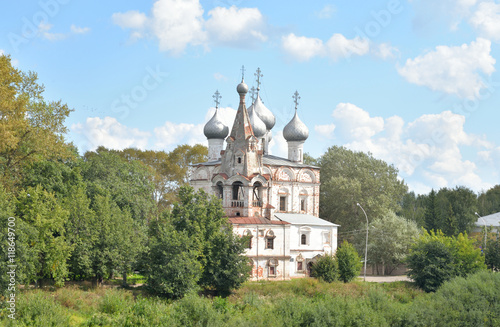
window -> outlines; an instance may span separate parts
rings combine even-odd
[[[305,199],[301,199],[300,206],[301,210],[300,208],[301,211],[306,211],[306,203]]]
[[[301,245],[307,245],[307,236],[304,232],[302,235],[301,233]]]
[[[238,157],[237,160],[238,164],[241,164],[242,160],[241,157]]]
[[[219,182],[216,184],[218,192],[218,197],[221,199],[223,199],[223,186],[222,182]]]
[[[265,239],[266,249],[274,249],[274,242],[275,236],[272,230],[269,230],[267,234]]]
[[[303,263],[302,261],[298,261],[297,264],[297,271],[303,271]]]
[[[251,249],[252,247],[252,240],[253,236],[250,230],[246,230],[243,235],[246,239],[247,240],[246,245],[245,243],[247,249]]]
[[[304,259],[302,255],[303,254],[299,254],[296,258],[297,264],[297,272],[305,273],[304,272]]]
[[[286,196],[280,196],[280,211],[286,211]]]
[[[242,188],[243,184],[240,182],[234,182],[232,186],[233,191],[232,198],[233,196],[233,200],[238,200],[243,199],[243,193],[242,195],[243,190]]]
[[[277,272],[277,271],[276,267],[278,266],[278,262],[277,259],[269,259],[268,264],[268,276],[273,277],[275,277]]]

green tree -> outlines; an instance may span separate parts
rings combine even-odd
[[[451,205],[454,217],[450,222],[449,222],[452,226],[447,226],[447,224],[443,222],[441,229],[444,231],[455,231],[455,234],[450,234],[455,236],[459,233],[470,233],[474,227],[477,217],[475,214],[478,210],[476,194],[470,189],[463,186],[458,186],[453,189],[448,189],[444,188],[439,191],[438,196],[440,198],[445,197]],[[447,217],[450,211],[449,206],[444,200],[440,209],[442,217]]]
[[[478,209],[481,216],[484,216],[499,212],[500,212],[500,184],[493,187],[485,192],[481,193],[478,198]]]
[[[145,224],[154,214],[155,203],[153,197],[153,186],[151,180],[151,171],[140,162],[136,161],[129,162],[120,156],[117,151],[100,147],[94,152],[89,152],[85,153],[82,165],[82,176],[87,185],[87,190],[91,199],[94,199],[98,194],[103,195],[102,191],[108,192],[114,202],[118,205],[120,209],[129,211],[134,220],[138,220]]]
[[[230,289],[238,288],[248,277],[251,268],[246,257],[242,256],[245,249],[245,240],[237,237],[233,234],[232,228],[225,216],[220,200],[214,197],[210,197],[202,190],[195,192],[191,186],[182,186],[179,190],[179,202],[175,204],[170,216],[171,221],[175,229],[179,232],[186,232],[189,238],[193,240],[193,248],[201,253],[198,260],[203,268],[202,276],[199,283],[202,287],[214,290],[223,294],[228,293]]]
[[[488,268],[496,271],[500,271],[500,238],[498,234],[497,233],[495,241],[492,241],[488,242],[488,245],[485,251],[485,263],[487,264]]]
[[[337,250],[336,255],[335,255],[338,263],[339,279],[345,283],[349,282],[359,275],[362,265],[361,259],[353,245],[352,245],[345,240]]]
[[[338,278],[339,270],[337,261],[335,257],[331,255],[324,255],[317,260],[314,264],[311,272],[311,276],[321,279],[329,283],[336,281]]]
[[[371,219],[380,217],[389,210],[398,211],[400,208],[399,204],[402,198],[407,191],[407,186],[398,179],[398,171],[395,167],[375,158],[370,154],[352,151],[342,147],[333,146],[319,159],[321,171],[320,216],[328,220],[341,225],[344,232],[360,229],[365,225],[365,218],[363,212],[357,207],[356,203],[361,203]]]
[[[171,298],[180,298],[191,291],[198,288],[198,282],[201,277],[202,271],[202,266],[198,259],[200,254],[196,246],[193,238],[189,237],[187,231],[178,231],[171,225],[170,221],[160,220],[162,221],[153,221],[150,226],[150,230],[148,251],[146,255],[147,259],[144,265],[145,275],[147,279],[147,287],[150,292]]]
[[[484,258],[481,254],[479,249],[474,248],[472,239],[468,239],[466,235],[459,234],[458,238],[445,236],[441,231],[436,232],[432,231],[430,233],[424,232],[416,242],[412,246],[406,261],[409,269],[408,276],[413,279],[418,286],[427,292],[436,291],[442,283],[454,277],[459,276],[464,277],[480,270],[485,269]]]
[[[409,220],[415,221],[418,227],[424,227],[425,223],[425,196],[421,195],[417,195],[412,191],[405,194],[400,204],[401,210],[397,212],[396,211],[397,215],[404,217]]]
[[[72,156],[70,147],[66,144],[63,136],[67,131],[67,127],[63,124],[71,111],[67,106],[60,101],[54,102],[48,102],[43,98],[44,86],[37,83],[37,74],[33,72],[25,73],[12,67],[10,56],[0,55],[0,140],[0,182],[10,189],[16,188],[22,179],[22,168],[30,163],[50,158],[67,158]]]
[[[368,257],[371,262],[376,265],[378,273],[387,274],[391,274],[394,269],[403,262],[409,252],[409,249],[414,240],[418,237],[420,231],[414,221],[410,221],[398,216],[390,211],[380,218],[375,219],[370,226],[370,233],[368,249]],[[360,237],[359,240],[362,240],[362,247],[357,246],[364,249],[365,243],[364,237]],[[381,266],[382,270],[380,272],[378,267]]]
[[[57,285],[62,285],[69,272],[67,262],[71,254],[72,248],[65,238],[65,225],[68,219],[69,213],[58,202],[53,193],[49,193],[38,186],[35,188],[30,187],[20,193],[17,199],[16,216],[23,220],[26,224],[33,226],[36,232],[31,242],[32,251],[37,254],[34,261],[37,276],[32,279],[43,281],[44,278],[50,278],[54,279]]]
[[[436,192],[432,189],[427,198],[425,212],[425,228],[429,231],[433,230],[435,231],[441,228],[440,213],[438,208],[437,197]]]

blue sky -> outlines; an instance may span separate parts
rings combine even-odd
[[[398,168],[400,176],[416,193],[427,193],[432,188],[466,186],[478,192],[500,183],[500,76],[497,71],[497,61],[500,56],[500,2],[479,0],[291,1],[186,0],[122,1],[42,0],[4,3],[0,16],[0,51],[11,56],[16,67],[37,72],[40,80],[46,87],[46,99],[65,101],[74,111],[66,121],[70,132],[67,137],[82,151],[95,149],[99,145],[117,149],[132,147],[169,151],[179,144],[206,143],[202,127],[214,112],[213,94],[217,89],[222,94],[221,112],[230,126],[239,98],[235,89],[241,78],[240,66],[246,66],[245,81],[250,86],[255,86],[254,71],[260,66],[262,73],[261,98],[278,119],[273,131],[272,154],[286,157],[286,144],[280,132],[293,116],[294,106],[292,96],[296,89],[300,93],[299,116],[311,131],[303,149],[317,158],[333,145],[342,145],[354,150],[369,152]]]

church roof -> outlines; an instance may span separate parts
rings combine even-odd
[[[288,225],[289,223],[285,221],[280,221],[270,220],[265,218],[253,217],[232,217],[228,219],[231,224],[251,224],[260,225],[264,224],[273,225]]]
[[[486,226],[500,226],[500,212],[497,213],[491,214],[478,219],[475,224],[476,226],[480,226],[481,227],[485,225],[486,222]]]
[[[294,162],[288,159],[279,157],[272,155],[263,155],[263,162],[262,160],[263,165],[276,166],[284,166],[301,168],[305,167],[312,168],[319,168],[319,167],[311,165],[309,165],[297,162]],[[191,166],[212,166],[217,165],[221,163],[221,162],[220,158],[219,160],[207,162],[197,163],[196,163]]]
[[[335,224],[320,218],[310,215],[306,214],[286,213],[275,213],[274,216],[282,220],[294,225],[299,225],[322,226],[341,226],[339,225]]]

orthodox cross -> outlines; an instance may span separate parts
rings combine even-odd
[[[301,97],[300,98],[299,94],[297,90],[292,97],[294,100],[295,106],[295,110],[297,110],[298,105],[298,101]]]
[[[242,75],[242,82],[244,79],[245,68],[243,64],[241,69]]]
[[[213,96],[216,106],[216,108],[217,110],[220,103],[220,98],[221,100],[222,96],[220,96],[220,94],[218,90],[217,89]]]
[[[250,93],[252,101],[253,104],[255,102],[256,88],[252,86],[252,88],[251,88],[249,93]]]
[[[257,70],[255,74],[253,75],[255,75],[257,79],[256,83],[257,81],[257,91],[261,90],[260,89],[260,78],[264,76],[261,73],[261,72],[260,68],[257,68]]]

